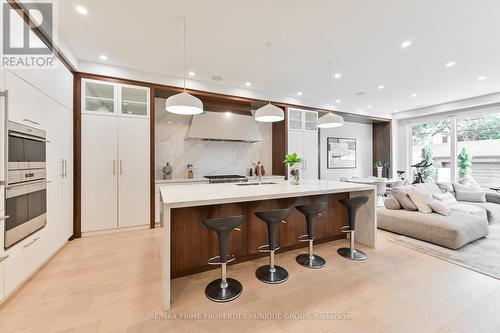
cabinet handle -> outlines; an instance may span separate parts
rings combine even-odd
[[[29,119],[23,119],[24,122],[28,122],[34,125],[39,125],[41,124],[37,122]]]
[[[119,164],[120,172],[119,170],[121,176],[122,174],[123,176],[123,162],[124,161],[120,160],[120,166]]]
[[[64,159],[64,178],[67,178],[67,159]]]
[[[112,165],[113,175],[116,175],[116,162],[114,159],[112,163],[113,167]]]
[[[0,217],[0,221],[5,220],[11,217],[9,215],[5,215],[5,216]]]
[[[2,262],[11,256],[8,255],[4,255],[6,256],[0,257],[0,262]]]
[[[60,173],[61,178],[64,178],[64,159],[62,159],[61,162],[61,175]]]
[[[34,238],[30,243],[23,245],[23,248],[26,248],[30,246],[40,239],[40,237],[36,237],[38,238]]]

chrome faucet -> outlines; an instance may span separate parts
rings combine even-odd
[[[263,184],[262,183],[262,166],[260,162],[257,163],[257,169],[256,167],[257,174],[259,185]]]

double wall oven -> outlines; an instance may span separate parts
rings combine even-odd
[[[45,226],[47,222],[46,157],[46,132],[40,129],[9,121],[7,126],[6,163],[6,199],[5,208],[7,217],[5,224],[4,248],[7,249]]]

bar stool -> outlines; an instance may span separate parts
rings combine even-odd
[[[348,259],[358,261],[367,260],[367,255],[363,252],[359,250],[355,249],[354,242],[354,237],[355,231],[357,210],[368,202],[369,198],[368,196],[360,196],[357,197],[339,200],[348,210],[349,225],[339,228],[342,232],[350,234],[350,248],[340,248],[337,250],[338,254]]]
[[[215,280],[208,284],[205,290],[205,293],[208,299],[217,302],[227,302],[236,299],[242,292],[242,286],[240,282],[234,279],[226,277],[226,269],[227,263],[232,262],[237,257],[228,254],[228,246],[229,234],[233,229],[240,231],[237,227],[245,221],[246,217],[245,215],[240,215],[238,216],[233,216],[203,220],[202,223],[209,229],[217,233],[219,244],[219,256],[213,257],[208,260],[208,265],[221,265],[221,278]]]
[[[276,265],[274,257],[275,253],[279,248],[277,240],[279,229],[279,223],[286,223],[286,220],[292,208],[288,208],[284,209],[280,209],[260,212],[256,212],[255,215],[260,219],[267,224],[268,232],[268,244],[257,247],[258,252],[269,252],[270,256],[269,257],[270,261],[269,265],[265,265],[258,268],[255,273],[257,278],[263,282],[273,284],[284,283],[288,278],[288,272],[283,267]]]
[[[308,268],[317,269],[321,268],[325,266],[326,262],[322,257],[313,254],[313,242],[315,238],[314,233],[314,225],[316,221],[317,216],[320,216],[321,214],[329,205],[325,202],[320,203],[301,205],[295,207],[298,211],[305,215],[307,224],[307,234],[300,236],[299,239],[300,242],[309,242],[309,249],[308,254],[301,254],[296,257],[296,261],[301,265]]]

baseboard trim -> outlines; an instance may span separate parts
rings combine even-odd
[[[103,235],[117,233],[129,231],[143,230],[150,229],[150,225],[149,224],[145,224],[145,225],[126,227],[112,229],[100,230],[96,231],[82,232],[82,237],[85,237]]]

